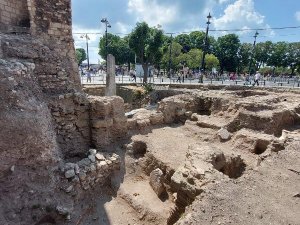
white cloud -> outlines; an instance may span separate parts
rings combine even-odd
[[[295,14],[295,16],[296,20],[300,22],[300,11],[297,11]]]
[[[136,21],[143,21],[147,22],[150,26],[162,25],[163,27],[168,24],[174,22],[179,14],[178,9],[176,5],[167,5],[165,6],[161,4],[156,0],[129,0],[128,3],[128,13],[132,14],[136,16]]]
[[[118,22],[117,21],[115,25],[116,27],[117,32],[118,30],[119,36],[124,36],[129,33],[130,33],[131,29],[132,29],[131,26],[125,24],[119,21]]]
[[[222,4],[228,2],[230,0],[219,0],[219,3]]]
[[[256,11],[254,5],[254,1],[252,0],[237,0],[232,4],[230,4],[225,8],[224,13],[221,17],[217,18],[213,18],[213,26],[217,29],[225,30],[226,29],[238,29],[261,28],[269,28],[269,25],[265,23],[265,17]],[[242,35],[254,31],[243,31],[238,34]]]

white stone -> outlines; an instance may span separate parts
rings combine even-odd
[[[90,149],[89,152],[91,155],[96,155],[97,154],[97,150],[95,149]]]
[[[95,162],[96,160],[95,155],[89,155],[88,158],[89,158],[91,162]]]
[[[71,170],[67,170],[65,173],[65,177],[67,178],[70,178],[75,176],[75,172],[74,169],[69,169]]]
[[[108,167],[107,163],[105,162],[107,161],[99,161],[101,162],[97,163],[97,169],[99,169],[106,170]]]
[[[150,173],[150,180],[149,182],[151,186],[157,195],[158,196],[159,196],[165,191],[165,187],[163,181],[164,181],[163,172],[158,168],[154,170]]]
[[[186,113],[185,111],[185,116],[190,117],[192,116],[193,112],[191,111],[187,111]]]
[[[221,140],[226,140],[230,139],[231,135],[227,130],[228,129],[222,128],[218,131],[218,135]]]
[[[102,154],[98,153],[94,156],[98,159],[96,160],[104,161],[105,159],[105,158]]]

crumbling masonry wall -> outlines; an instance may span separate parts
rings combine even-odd
[[[121,136],[126,135],[127,123],[124,113],[123,100],[118,97],[113,97],[105,100],[109,104],[114,105],[115,114],[106,114],[105,118],[110,118],[115,122],[105,130],[97,127],[92,129],[92,121],[101,123],[102,118],[98,118],[96,113],[90,115],[94,104],[100,104],[104,99],[96,98],[92,101],[82,92],[78,70],[75,58],[74,42],[71,33],[71,0],[54,0],[50,1],[38,0],[0,0],[0,106],[0,128],[0,161],[4,162],[0,166],[0,193],[1,197],[0,210],[0,224],[15,225],[44,224],[44,217],[50,213],[44,210],[55,205],[57,211],[65,206],[72,208],[75,204],[72,195],[68,195],[61,189],[61,185],[68,181],[63,177],[57,176],[58,166],[77,161],[81,162],[91,147],[103,148]],[[108,165],[107,169],[99,171],[99,180],[94,179],[94,173],[85,168],[87,175],[86,182],[80,183],[84,188],[95,183],[99,185],[103,184],[111,171],[117,168],[113,162],[117,158],[112,155],[100,163],[101,170]],[[56,224],[65,224],[64,218],[55,217]],[[105,143],[101,139],[94,136],[105,137]],[[27,24],[20,23],[25,17]],[[37,210],[33,205],[42,205]],[[30,197],[34,192],[34,200]],[[102,178],[101,173],[106,173]],[[75,224],[74,220],[69,224]]]
[[[2,25],[26,27],[29,27],[30,25],[29,12],[26,0],[1,0],[0,5],[0,20]]]
[[[65,158],[79,155],[88,149],[93,144],[92,142],[89,113],[90,105],[86,96],[82,94],[79,74],[75,56],[74,42],[72,37],[71,0],[57,0],[51,1],[29,0],[10,1],[6,0],[0,3],[5,5],[0,10],[0,16],[8,10],[13,11],[19,9],[20,13],[14,14],[17,21],[22,19],[21,12],[29,18],[30,27],[25,36],[22,31],[12,29],[10,33],[0,28],[0,55],[2,59],[9,60],[19,60],[33,63],[34,67],[32,77],[32,81],[37,83],[40,89],[43,93],[53,118],[54,126],[57,136],[58,143]],[[10,20],[6,20],[0,17],[0,23],[12,27],[23,25]],[[110,130],[103,130],[103,132],[110,132]],[[96,133],[101,135],[101,131]],[[109,135],[105,133],[103,135]]]

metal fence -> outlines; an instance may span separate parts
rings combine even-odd
[[[279,87],[300,88],[300,79],[297,77],[292,78],[282,77],[269,77],[265,78],[261,78],[259,82],[259,86],[274,87]],[[252,76],[248,81],[247,81],[241,77],[237,77],[237,78],[233,80],[229,79],[229,77],[225,76],[218,77],[204,77],[203,82],[205,84],[210,84],[221,85],[219,84],[228,85],[244,85],[249,86],[254,84],[254,80]],[[199,84],[199,79],[194,77],[181,79],[178,79],[178,77],[172,77],[170,78],[162,76],[156,77],[148,77],[148,83],[157,84],[166,84],[164,85],[173,84]],[[81,76],[81,84],[106,84],[106,74],[95,74],[89,79],[85,76]],[[126,75],[116,75],[116,83],[121,84],[142,84],[143,82],[142,77],[136,77],[136,79],[130,76]]]

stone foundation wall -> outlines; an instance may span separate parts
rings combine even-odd
[[[61,166],[60,170],[61,174],[65,178],[64,187],[65,192],[72,194],[78,192],[82,190],[87,190],[97,185],[104,185],[110,177],[113,172],[120,169],[120,158],[117,154],[113,153],[113,154],[97,152],[97,149],[90,149],[88,156],[75,163],[67,163]]]
[[[80,157],[90,146],[91,135],[90,131],[89,104],[88,100],[84,94],[78,92],[76,93],[71,93],[60,95],[52,99],[49,105],[55,126],[56,131],[57,135],[57,141],[61,149],[65,159],[76,157]]]
[[[92,143],[96,148],[101,149],[118,140],[126,136],[127,130],[127,118],[125,117],[124,106],[124,102],[122,98],[117,96],[109,97],[103,97],[89,96],[90,106],[90,117],[91,123]]]

